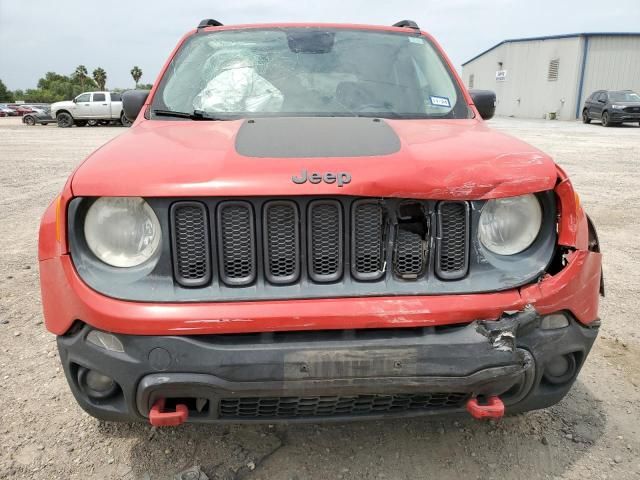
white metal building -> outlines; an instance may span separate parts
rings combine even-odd
[[[534,118],[556,118],[567,120],[578,118],[585,100],[593,91],[601,89],[614,90],[630,89],[640,92],[640,33],[579,33],[563,35],[505,40],[476,56],[463,64],[463,79],[469,88],[494,90],[497,96],[496,115]]]

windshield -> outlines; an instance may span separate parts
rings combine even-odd
[[[172,61],[160,84],[153,101],[152,112],[161,110],[188,113],[198,111],[207,116],[237,118],[253,116],[370,116],[394,118],[470,118],[472,114],[448,68],[434,47],[426,38],[418,34],[315,28],[281,28],[277,29],[250,29],[200,33],[189,38]]]
[[[626,92],[609,92],[610,101],[615,102],[640,102],[640,95],[630,91]]]

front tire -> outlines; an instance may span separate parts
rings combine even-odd
[[[588,124],[591,123],[591,120],[588,114],[588,113],[587,109],[584,109],[582,113],[582,121],[584,124]]]
[[[602,126],[605,127],[611,127],[612,125],[611,121],[610,120],[609,114],[608,112],[604,112],[602,115]]]
[[[63,128],[68,128],[72,127],[74,122],[72,117],[69,113],[65,112],[62,112],[57,114],[56,118],[58,126],[58,127]]]
[[[125,127],[129,127],[133,124],[132,123],[122,112],[120,119],[121,125]]]
[[[34,126],[36,123],[35,119],[31,116],[25,116],[23,120],[24,123],[29,126]]]

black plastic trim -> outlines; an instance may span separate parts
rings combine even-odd
[[[469,202],[451,201],[443,201],[438,203],[437,212],[436,254],[435,272],[442,280],[455,280],[463,278],[467,275],[469,267],[470,228],[470,207]],[[465,211],[465,227],[466,235],[465,242],[464,267],[456,271],[443,271],[441,264],[441,256],[443,228],[442,224],[443,218],[442,211],[442,207],[449,204],[460,204],[464,205]]]
[[[268,281],[273,284],[287,284],[296,282],[300,276],[301,270],[300,266],[301,262],[300,241],[300,212],[295,202],[288,200],[273,200],[265,203],[263,207],[263,228],[263,245],[264,267],[265,276]],[[296,260],[294,273],[287,276],[274,276],[271,271],[270,266],[269,231],[269,226],[268,217],[269,209],[276,206],[287,206],[293,209],[295,217],[295,256]]]
[[[171,243],[174,275],[177,282],[181,285],[187,287],[200,287],[206,285],[211,281],[212,273],[211,249],[209,221],[208,216],[208,212],[205,205],[201,202],[189,201],[181,201],[173,204],[170,209],[171,239]],[[206,251],[205,255],[206,263],[206,274],[200,279],[191,279],[185,278],[179,273],[176,222],[175,213],[177,209],[184,207],[191,207],[201,209],[203,216]]]
[[[362,199],[354,202],[351,208],[351,223],[350,227],[351,233],[350,237],[351,249],[351,273],[354,278],[358,280],[367,281],[378,280],[384,275],[386,268],[386,243],[387,239],[385,234],[387,231],[387,227],[384,209],[379,200],[373,199]],[[382,234],[380,258],[382,259],[382,268],[376,272],[364,273],[358,272],[356,258],[357,258],[356,243],[356,230],[357,226],[356,221],[356,213],[359,206],[368,204],[378,205],[381,210]]]
[[[251,284],[256,280],[256,267],[255,216],[252,204],[245,201],[223,201],[218,206],[216,214],[216,219],[217,233],[219,249],[218,254],[219,274],[222,281],[228,285],[233,286],[243,286]],[[251,269],[250,274],[240,278],[230,278],[227,274],[224,262],[225,251],[223,230],[222,225],[222,220],[223,210],[234,206],[246,208],[249,214],[250,241],[251,249],[250,259],[251,263]]]
[[[342,206],[337,200],[326,200],[323,199],[311,201],[308,207],[307,232],[308,264],[308,270],[310,278],[314,281],[320,283],[328,283],[337,281],[342,277],[344,268],[344,224]],[[335,273],[327,275],[317,274],[314,270],[313,259],[314,261],[313,243],[314,239],[312,218],[314,209],[323,205],[334,205],[338,214],[338,265]]]

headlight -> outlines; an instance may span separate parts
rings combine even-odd
[[[539,202],[533,194],[521,196],[491,200],[486,203],[482,210],[479,222],[479,239],[484,246],[493,253],[501,255],[513,255],[521,252],[531,245],[536,238],[540,229],[542,220],[542,210]]]
[[[627,106],[621,105],[612,105],[611,107],[614,109],[623,109]]]
[[[161,237],[161,231],[159,222],[153,210],[141,197],[102,197],[93,203],[89,209],[85,218],[84,229],[85,238],[90,249],[100,260],[114,267],[133,267],[141,264],[151,258],[158,248]]]

